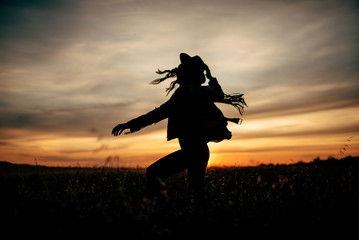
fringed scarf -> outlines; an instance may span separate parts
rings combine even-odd
[[[248,107],[243,97],[244,94],[241,94],[235,93],[231,95],[225,94],[223,100],[219,101],[222,103],[229,104],[236,108],[239,111],[240,115],[243,115],[244,111],[244,107]]]

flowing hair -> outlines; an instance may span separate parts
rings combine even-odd
[[[166,70],[162,71],[158,69],[156,72],[158,74],[164,74],[166,73],[165,77],[156,79],[150,82],[150,84],[152,84],[156,85],[166,80],[166,79],[176,77],[178,72],[178,68],[175,68],[171,70]],[[174,89],[176,84],[177,84],[177,80],[171,82],[169,87],[167,88],[166,89],[167,95]]]

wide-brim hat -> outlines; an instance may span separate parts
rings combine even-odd
[[[190,62],[192,58],[192,57],[185,53],[180,53],[180,59],[181,63],[185,64],[186,63]]]
[[[181,65],[182,64],[188,66],[190,66],[192,68],[198,68],[198,70],[205,70],[205,66],[206,66],[202,59],[197,55],[192,57],[189,55],[185,53],[181,53],[180,56]]]

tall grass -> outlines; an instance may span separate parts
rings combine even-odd
[[[207,201],[201,206],[193,205],[186,195],[186,173],[181,173],[167,180],[167,198],[161,202],[149,200],[146,196],[146,180],[143,169],[81,168],[15,167],[17,166],[0,167],[0,210],[3,223],[3,230],[15,234],[25,232],[29,234],[49,233],[53,236],[72,234],[99,236],[116,234],[119,238],[126,235],[135,238],[151,237],[155,238],[179,236],[185,237],[189,234],[197,233],[203,236],[243,236],[243,234],[278,234],[290,231],[294,234],[314,232],[321,233],[330,233],[340,231],[342,235],[357,225],[353,221],[359,212],[359,159],[348,157],[344,159],[331,161],[318,159],[309,164],[283,165],[275,165],[235,168],[209,168],[206,177],[206,187]]]

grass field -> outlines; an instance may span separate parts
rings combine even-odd
[[[112,235],[118,237],[142,238],[147,237],[157,238],[174,236],[183,237],[199,233],[205,237],[214,236],[237,238],[246,235],[256,236],[260,234],[282,235],[289,234],[293,236],[310,234],[329,235],[334,233],[347,234],[354,232],[358,224],[359,202],[359,157],[348,157],[340,160],[334,159],[322,160],[317,159],[308,164],[280,165],[234,168],[211,168],[207,170],[206,181],[207,203],[201,207],[193,205],[186,195],[186,174],[182,173],[167,179],[167,198],[159,202],[150,201],[146,196],[146,180],[143,169],[79,168],[54,168],[35,166],[22,166],[5,163],[0,163],[0,204],[2,233],[9,233],[13,236],[21,234],[59,236],[63,235],[96,236]]]

